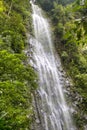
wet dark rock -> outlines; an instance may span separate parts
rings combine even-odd
[[[44,125],[43,120],[43,114],[44,114],[42,109],[41,106],[41,102],[40,104],[41,101],[40,96],[38,91],[36,91],[33,96],[33,104],[34,110],[35,120],[33,125],[33,129],[31,130],[44,130],[43,123]]]

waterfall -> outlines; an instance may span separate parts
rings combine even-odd
[[[61,66],[60,59],[55,57],[55,50],[53,44],[53,42],[51,36],[50,28],[48,20],[42,15],[42,12],[38,5],[33,4],[33,2],[31,2],[33,11],[32,18],[33,16],[33,22],[35,35],[35,39],[30,38],[30,44],[32,44],[33,48],[33,57],[38,71],[39,81],[39,93],[41,97],[41,105],[43,110],[44,122],[44,129],[47,130],[75,130],[75,128],[73,125],[69,110],[66,103],[63,92],[63,87],[64,87],[61,83],[60,72],[58,69],[58,65]]]

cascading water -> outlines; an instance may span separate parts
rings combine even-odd
[[[51,36],[49,24],[47,20],[43,17],[41,9],[36,5],[33,4],[33,2],[31,2],[33,11],[33,20],[35,35],[35,39],[30,39],[30,44],[32,44],[34,49],[33,53],[33,57],[36,63],[37,68],[39,77],[39,84],[40,88],[39,89],[39,93],[41,97],[41,103],[43,111],[44,121],[44,129],[47,130],[75,130],[75,127],[73,126],[71,117],[69,111],[69,109],[66,104],[63,92],[62,84],[61,86],[59,71],[57,65],[58,63],[60,66],[60,60],[55,58],[53,43],[51,39]]]

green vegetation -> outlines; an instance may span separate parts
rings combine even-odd
[[[54,7],[51,12],[52,15],[53,13],[52,21],[53,19],[54,29],[54,33],[56,36],[55,41],[57,49],[60,54],[61,58],[65,68],[66,68],[68,75],[70,75],[73,80],[74,84],[74,87],[71,88],[71,92],[72,90],[75,94],[76,92],[81,96],[82,100],[78,101],[77,110],[79,109],[78,114],[75,115],[76,124],[80,130],[83,130],[83,123],[85,126],[86,122],[86,119],[84,118],[87,113],[87,52],[87,22],[86,13],[87,3],[85,2],[83,6],[81,5],[80,5],[79,1],[77,1],[75,2],[66,6],[63,6],[56,3],[55,1],[54,6]],[[72,100],[74,100],[73,98]]]
[[[26,34],[28,32],[32,35],[32,27],[31,8],[28,0],[0,0],[0,130],[20,130],[31,129],[31,124],[33,121],[33,113],[32,100],[32,96],[37,87],[37,77],[33,69],[27,62],[27,56],[22,52],[27,44],[25,39],[27,39]],[[77,113],[74,114],[74,118],[79,130],[84,130],[83,125],[86,125],[87,120],[85,118],[87,114],[87,1],[85,0],[83,4],[80,0],[36,0],[42,7],[42,8],[48,12],[53,23],[53,29],[55,37],[55,45],[57,50],[61,57],[62,62],[66,70],[68,75],[73,79],[74,86],[71,87],[71,93],[80,95],[80,98],[77,98],[77,105],[76,104]],[[76,99],[72,94],[72,96],[73,103]]]
[[[20,130],[31,129],[31,124],[33,121],[33,113],[32,100],[32,96],[37,87],[37,76],[34,71],[32,67],[27,63],[27,57],[23,52],[23,50],[27,44],[26,42],[27,36],[26,38],[26,34],[28,31],[31,35],[32,33],[32,29],[31,22],[32,24],[31,12],[31,8],[28,0],[0,0],[0,130]]]
[[[53,4],[56,2],[58,4],[66,5],[76,0],[36,0],[36,1],[40,6],[41,4],[41,6],[44,10],[48,12],[52,10],[54,8]]]

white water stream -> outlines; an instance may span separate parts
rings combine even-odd
[[[52,42],[50,30],[49,23],[46,18],[42,15],[42,11],[41,10],[38,6],[33,4],[33,2],[32,1],[33,17],[33,22],[35,35],[35,39],[31,39],[30,42],[33,46],[34,50],[33,51],[33,57],[35,61],[37,67],[39,78],[39,84],[40,88],[39,89],[39,93],[41,97],[41,103],[43,111],[44,121],[44,129],[47,130],[75,130],[74,126],[73,126],[71,117],[69,111],[69,109],[66,104],[63,92],[63,85],[61,84],[59,71],[57,65],[61,66],[60,60],[57,58],[56,60],[55,56],[53,42]]]

